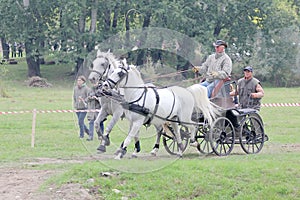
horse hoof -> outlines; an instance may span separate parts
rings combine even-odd
[[[121,154],[121,158],[123,158],[127,152],[127,150],[126,149],[122,149],[120,153]]]
[[[120,160],[123,158],[127,151],[126,149],[118,149],[118,151],[117,156],[113,159]]]
[[[115,155],[117,156],[121,151],[123,149],[119,148],[118,148],[114,154]]]
[[[157,154],[158,149],[157,151],[157,149],[153,149],[150,153],[152,156],[156,156]]]
[[[121,154],[120,152],[117,156],[116,155],[114,159],[117,160],[121,160]]]
[[[103,135],[103,139],[105,142],[105,146],[109,146],[110,144],[110,142],[109,135],[105,135],[104,137]]]
[[[197,147],[198,146],[198,142],[196,141],[192,142],[190,142],[190,146]]]
[[[149,153],[153,156],[157,156],[157,151],[153,151],[153,150]]]
[[[104,153],[105,151],[106,153],[106,147],[104,145],[100,145],[97,149],[99,151]]]
[[[178,152],[177,155],[177,157],[182,158],[183,156],[182,152]]]

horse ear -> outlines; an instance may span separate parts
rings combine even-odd
[[[123,63],[123,64],[127,66],[127,59],[125,58],[124,57],[122,61]]]
[[[97,51],[97,56],[98,58],[101,54],[101,52],[99,48]]]

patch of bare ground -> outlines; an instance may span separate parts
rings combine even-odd
[[[85,159],[66,159],[44,158],[37,158],[33,160],[29,161],[25,161],[22,166],[27,166],[26,168],[20,167],[20,163],[16,165],[18,166],[0,167],[0,200],[44,200],[83,200],[81,199],[87,200],[102,199],[97,193],[97,189],[93,188],[87,189],[76,183],[68,183],[59,188],[56,186],[48,186],[48,188],[41,190],[41,186],[52,176],[60,172],[56,170],[37,170],[31,168],[39,165],[50,164],[77,163],[82,163],[89,160],[92,160],[92,158],[88,157]]]
[[[1,168],[0,171],[0,199],[16,199],[25,200],[34,199],[35,192],[37,192],[46,179],[50,177],[54,172],[53,171],[43,170],[33,170],[13,168]]]
[[[63,200],[61,199],[70,200],[88,200],[101,199],[101,197],[97,195],[97,190],[93,188],[89,190],[76,183],[70,183],[66,184],[59,188],[55,186],[50,186],[42,191],[40,187],[50,177],[56,173],[56,171],[46,170],[34,170],[30,169],[10,168],[0,168],[0,199],[7,200]]]
[[[87,161],[98,159],[98,160],[105,159],[113,159],[112,155],[100,154],[102,155],[93,156],[84,158],[68,159],[42,158],[38,158],[28,161],[26,161],[22,164],[29,167],[27,169],[22,168],[18,163],[18,166],[0,167],[0,200],[38,200],[63,200],[61,199],[70,200],[85,200],[104,199],[98,193],[98,188],[93,188],[85,189],[82,185],[75,183],[69,183],[65,184],[59,188],[55,186],[49,186],[46,190],[41,190],[41,187],[46,180],[59,172],[55,170],[42,170],[30,169],[30,168],[38,165],[51,164],[74,163],[83,163]],[[284,144],[278,145],[270,143],[263,147],[263,153],[269,153],[278,151],[293,152],[300,152],[300,144]],[[153,156],[141,155],[140,159],[147,160],[160,159],[164,159],[164,156],[152,157]]]

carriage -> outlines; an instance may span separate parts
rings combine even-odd
[[[254,154],[258,153],[262,150],[264,143],[268,138],[264,131],[264,124],[257,110],[250,108],[244,108],[242,109],[235,106],[232,97],[229,96],[230,87],[236,87],[236,83],[233,81],[227,80],[223,82],[221,87],[215,87],[211,101],[220,106],[221,115],[213,121],[213,122],[210,126],[201,114],[202,113],[193,113],[192,119],[195,123],[198,131],[195,137],[198,143],[197,150],[204,154],[209,154],[214,153],[219,156],[225,156],[230,154],[234,147],[234,146],[239,144],[245,153],[250,154]],[[176,139],[172,133],[172,128],[169,126],[170,132],[163,134],[163,143],[165,148],[168,153],[175,155],[177,150]],[[187,148],[189,139],[189,133],[187,129],[183,124],[180,129],[181,137],[184,142],[184,147]]]
[[[187,148],[189,143],[192,147],[195,143],[199,152],[206,154],[215,153],[216,155],[223,156],[230,154],[235,144],[240,144],[243,150],[248,154],[252,154],[260,152],[263,147],[265,141],[268,139],[264,132],[263,122],[257,111],[253,109],[240,109],[235,107],[229,94],[230,86],[235,83],[228,80],[221,81],[222,85],[215,88],[212,99],[207,99],[207,93],[203,95],[203,91],[207,92],[205,88],[196,84],[187,88],[175,87],[170,87],[161,89],[151,86],[145,85],[138,71],[134,72],[126,65],[112,69],[112,65],[105,55],[97,68],[94,67],[90,75],[89,79],[100,80],[104,77],[111,77],[104,82],[107,87],[114,88],[122,82],[125,95],[122,100],[121,104],[125,111],[131,111],[128,117],[131,124],[128,135],[117,152],[117,159],[121,158],[125,155],[127,146],[130,142],[132,137],[137,138],[139,128],[144,124],[155,124],[157,132],[157,140],[153,150],[158,150],[160,137],[163,136],[163,144],[167,152],[173,155],[181,155]],[[211,105],[218,105],[218,115],[212,114],[216,108],[212,108]],[[164,111],[168,107],[172,110],[167,116]],[[202,92],[202,103],[197,97]],[[168,98],[170,96],[174,98],[173,105]],[[103,139],[105,143],[108,138],[104,135]],[[137,144],[136,153],[141,149]],[[100,54],[96,56],[100,59],[104,56]],[[197,106],[190,108],[191,103]],[[132,75],[135,78],[127,78]],[[163,106],[157,104],[164,104]],[[128,92],[127,98],[126,91]]]

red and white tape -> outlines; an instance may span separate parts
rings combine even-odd
[[[23,114],[36,112],[37,113],[64,113],[89,112],[98,112],[101,110],[97,109],[92,109],[94,110],[42,110],[24,111],[0,111],[0,115],[17,114]],[[262,104],[262,107],[300,107],[300,103],[264,103],[266,104]]]
[[[0,115],[14,114],[18,114],[33,113],[33,112],[40,113],[65,113],[82,112],[98,112],[101,110],[97,109],[92,109],[94,110],[41,110],[25,111],[0,111]]]
[[[296,107],[300,106],[300,103],[266,103],[261,105],[263,106],[261,107]]]

